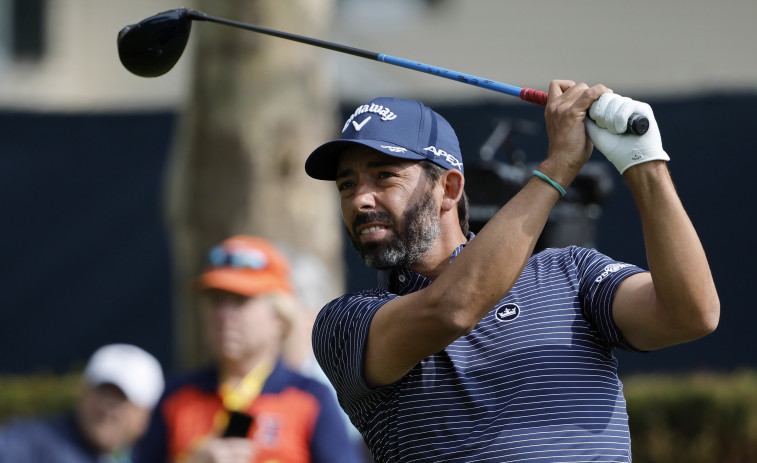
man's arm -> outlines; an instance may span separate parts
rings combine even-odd
[[[718,323],[720,310],[719,300],[705,253],[697,234],[679,199],[665,163],[661,161],[654,161],[629,168],[623,175],[632,192],[640,214],[650,272],[637,274],[624,281],[617,290],[613,306],[613,313],[616,323],[627,340],[635,347],[642,350],[652,350],[692,340],[713,332]]]
[[[440,273],[431,285],[424,289],[389,301],[376,313],[371,323],[364,358],[364,376],[368,384],[374,387],[389,384],[401,378],[423,359],[440,351],[461,336],[471,331],[476,325],[514,285],[530,256],[552,208],[560,196],[555,188],[541,179],[534,178],[494,216],[458,257]],[[550,144],[547,158],[540,166],[539,170],[561,185],[567,187],[591,154],[593,146],[586,135],[584,121],[589,105],[608,89],[601,85],[590,87],[569,81],[553,81],[550,85],[550,98],[545,113]]]
[[[640,214],[650,272],[631,276],[618,287],[613,304],[613,316],[624,337],[635,347],[642,350],[652,350],[695,339],[713,331],[717,326],[720,309],[718,296],[704,251],[696,232],[679,199],[665,163],[670,158],[663,149],[659,128],[649,105],[612,94],[604,94],[591,109],[591,116],[597,123],[587,122],[587,131],[597,147],[616,167],[624,177],[632,192]],[[650,123],[648,132],[643,136],[617,135],[632,111],[645,115]]]

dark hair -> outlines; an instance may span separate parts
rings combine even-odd
[[[464,188],[458,204],[458,215],[461,229],[465,237],[467,237],[469,233],[469,218],[468,214],[469,202]],[[433,184],[437,182],[441,176],[446,170],[442,167],[427,160],[422,160],[420,163],[430,182]]]

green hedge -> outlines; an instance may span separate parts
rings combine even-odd
[[[701,374],[681,376],[636,376],[624,379],[625,390],[632,440],[633,459],[635,463],[744,463],[757,462],[757,372],[750,371],[727,375]]]
[[[10,417],[17,416],[32,416],[56,414],[74,407],[81,383],[81,373],[71,373],[65,375],[39,374],[24,376],[0,376],[0,422]]]
[[[634,463],[757,463],[757,372],[748,371],[725,375],[706,374],[684,375],[649,376],[640,375],[623,378],[631,432]],[[43,374],[28,376],[0,376],[0,422],[11,416],[30,416],[57,413],[70,408],[74,405],[81,379],[80,373],[73,373],[61,376]]]

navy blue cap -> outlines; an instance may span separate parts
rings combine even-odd
[[[313,151],[305,162],[305,170],[310,177],[321,180],[335,180],[339,155],[346,149],[357,144],[367,146],[392,157],[415,160],[426,159],[446,169],[457,169],[463,173],[462,157],[457,137],[451,125],[440,115],[418,101],[396,98],[378,97],[357,108],[344,125],[341,138],[325,143]]]

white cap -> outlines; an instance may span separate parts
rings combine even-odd
[[[164,379],[161,365],[157,359],[149,353],[136,346],[124,344],[111,344],[99,348],[91,357],[84,371],[84,377],[88,384],[95,386],[107,383],[112,384],[120,388],[131,402],[142,407],[150,409],[156,405],[164,389]]]

